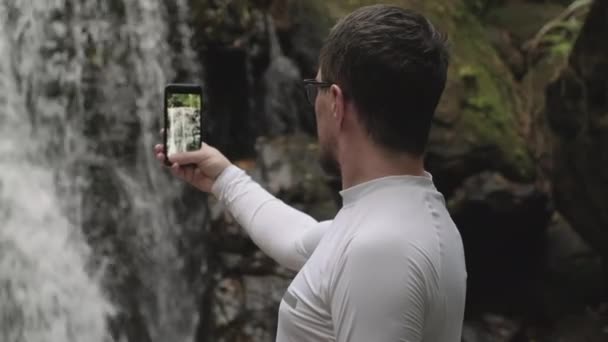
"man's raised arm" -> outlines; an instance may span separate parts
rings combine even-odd
[[[205,144],[200,150],[171,155],[170,159],[173,164],[171,168],[173,174],[201,190],[213,193],[228,209],[258,247],[281,265],[293,270],[300,270],[313,251],[332,221],[319,222],[308,215],[289,206],[269,193],[247,175],[244,171],[232,164],[216,149]],[[155,149],[158,161],[165,161],[162,152],[162,145],[157,145]]]

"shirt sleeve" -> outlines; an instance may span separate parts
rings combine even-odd
[[[222,172],[213,186],[212,192],[227,208],[235,219],[243,228],[258,247],[281,265],[293,270],[298,270],[303,266],[330,225],[331,221],[318,222],[310,216],[285,204],[264,189],[241,169],[233,165]]]
[[[400,237],[392,239],[388,236],[378,237],[371,234],[353,237],[346,253],[340,270],[332,277],[331,312],[336,334],[336,342],[362,342],[366,341],[387,342],[401,341],[406,342],[420,342],[423,336],[427,298],[424,279],[424,258],[418,250]]]

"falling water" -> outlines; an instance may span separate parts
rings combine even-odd
[[[153,158],[151,148],[156,141],[162,110],[163,85],[176,79],[172,65],[179,63],[182,69],[191,70],[192,78],[186,81],[196,81],[198,73],[189,41],[189,30],[180,24],[176,32],[182,35],[181,48],[175,49],[168,44],[167,8],[162,0],[49,0],[45,1],[3,0],[0,7],[0,341],[88,341],[192,341],[198,320],[197,295],[197,274],[186,277],[186,267],[196,266],[200,255],[184,255],[183,244],[202,230],[206,214],[204,197],[190,194],[188,204],[183,201],[185,189],[166,175]],[[189,14],[184,1],[171,2],[178,16]],[[185,23],[187,18],[178,18],[177,23]],[[187,206],[197,209],[186,211]]]
[[[55,126],[46,131],[38,127],[66,115],[66,99],[51,101],[41,96],[43,87],[53,79],[73,86],[73,79],[62,73],[76,66],[63,55],[54,55],[45,66],[41,57],[35,58],[53,42],[44,38],[45,31],[53,28],[48,18],[55,9],[53,4],[23,6],[18,1],[0,4],[0,21],[3,25],[0,35],[0,121],[0,154],[0,198],[1,204],[0,251],[0,335],[3,341],[74,341],[85,339],[92,341],[105,341],[109,335],[105,325],[105,316],[111,313],[111,306],[102,294],[95,278],[86,273],[84,263],[90,251],[82,236],[61,212],[57,190],[54,185],[55,175],[53,168],[58,161],[46,153],[47,145],[53,138]],[[56,69],[50,70],[53,63],[66,69]]]

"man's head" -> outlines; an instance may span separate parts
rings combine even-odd
[[[410,10],[388,5],[375,5],[358,9],[343,19],[332,29],[321,50],[317,80],[326,84],[315,86],[319,94],[313,99],[317,116],[319,140],[322,152],[322,161],[326,166],[337,165],[338,136],[343,133],[345,121],[356,119],[356,123],[350,125],[362,129],[371,142],[389,152],[405,153],[418,158],[424,154],[433,115],[445,86],[448,63],[448,53],[444,36],[438,32],[426,18]]]

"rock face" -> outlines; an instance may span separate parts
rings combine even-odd
[[[537,287],[539,291],[537,298],[541,301],[539,307],[543,315],[552,319],[559,319],[574,312],[582,312],[589,303],[595,303],[601,300],[603,288],[601,259],[598,253],[591,248],[572,227],[570,223],[558,213],[554,213],[548,226],[543,253],[542,266],[539,272],[542,280],[541,286]]]
[[[316,58],[322,37],[326,34],[328,25],[319,23],[328,21],[324,15],[319,22],[318,17],[301,17],[300,13],[320,14],[306,1],[260,1],[224,0],[220,1],[190,0],[193,11],[193,26],[196,33],[194,45],[206,67],[205,82],[208,98],[207,108],[212,115],[208,126],[209,134],[208,142],[216,146],[232,158],[252,158],[255,154],[254,147],[257,136],[276,136],[301,132],[314,133],[314,119],[301,87],[302,78],[315,76],[309,71]],[[301,22],[302,18],[314,20]]]
[[[608,81],[606,77],[608,73],[608,47],[603,39],[608,33],[608,3],[604,1],[596,1],[590,11],[589,15],[571,54],[568,66],[561,74],[547,89],[546,95],[548,120],[557,138],[554,154],[554,169],[553,180],[556,205],[572,223],[574,228],[599,252],[608,258],[608,174],[606,170],[608,163]]]
[[[576,220],[566,220],[553,208],[552,179],[553,137],[548,130],[544,90],[565,63],[569,50],[548,40],[534,51],[524,48],[546,22],[563,12],[568,4],[556,0],[550,5],[524,1],[413,1],[388,1],[422,11],[448,34],[453,44],[453,55],[448,84],[433,126],[427,166],[434,175],[464,238],[470,278],[467,306],[468,319],[465,340],[478,341],[509,341],[531,338],[541,339],[561,334],[539,328],[538,322],[554,322],[597,302],[602,286],[599,280],[599,256],[577,233]],[[257,287],[245,281],[244,276],[281,285],[267,285],[280,292],[290,275],[262,255],[228,217],[219,215],[213,220],[218,239],[218,286],[234,289],[237,300],[220,320],[210,325],[213,336],[254,339],[250,322],[252,310],[246,307],[248,287]],[[339,205],[336,193],[326,187],[333,182],[315,171],[309,176],[305,170],[316,162],[313,158],[315,145],[291,136],[261,140],[256,151],[258,164],[250,171],[269,189],[289,203],[320,217],[329,218]],[[294,79],[294,64],[303,78],[316,72],[316,53],[324,35],[335,20],[358,6],[375,3],[371,1],[301,2],[276,0],[269,7],[279,40],[283,58],[291,59],[291,63],[277,62],[265,75],[265,81]],[[268,135],[283,135],[302,122],[282,114],[271,116],[265,113]],[[272,317],[260,324],[260,338],[272,336]],[[265,297],[268,303],[259,307],[276,308],[275,293]],[[562,36],[566,44],[574,36],[575,28]],[[522,7],[533,11],[523,16],[516,15]],[[585,335],[585,328],[581,325],[573,336]],[[299,108],[288,103],[274,108]],[[289,82],[281,91],[291,94]],[[265,110],[272,110],[273,103],[266,102]],[[302,150],[300,146],[310,145],[312,150]],[[586,279],[587,286],[573,279]],[[219,303],[228,299],[215,299]]]
[[[473,315],[485,312],[521,313],[534,311],[538,306],[536,300],[537,294],[534,290],[543,258],[543,248],[545,241],[545,231],[551,212],[546,194],[540,191],[532,184],[519,184],[508,180],[498,173],[484,172],[467,179],[462,187],[457,190],[449,202],[449,209],[462,235],[467,260],[468,284],[467,312]]]

